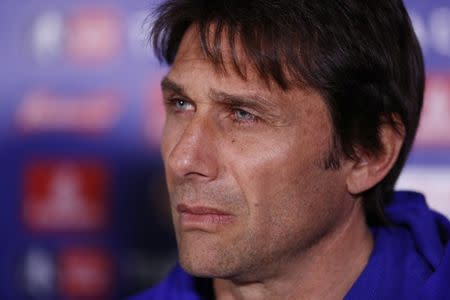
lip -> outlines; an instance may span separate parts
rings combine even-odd
[[[185,229],[198,229],[207,230],[214,229],[220,226],[226,225],[232,223],[235,216],[227,212],[215,208],[203,206],[190,206],[183,204],[179,204],[176,208],[179,215],[180,221],[180,225]]]

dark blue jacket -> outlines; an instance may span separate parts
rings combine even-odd
[[[450,222],[444,217],[428,208],[422,195],[411,192],[396,192],[392,202],[386,209],[387,217],[394,225],[371,228],[375,241],[375,245],[367,266],[346,296],[346,300],[362,299],[366,300],[377,299],[383,300],[396,299],[450,299]],[[166,279],[153,288],[129,300],[151,300],[155,299],[180,300],[196,300],[205,299],[202,294],[212,293],[209,281],[202,279],[196,279],[184,272],[180,267],[176,266]]]

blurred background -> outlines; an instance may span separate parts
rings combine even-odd
[[[26,1],[2,0],[0,4],[0,229],[1,233],[0,262],[0,299],[11,300],[119,299],[150,286],[161,278],[173,264],[176,258],[175,242],[172,234],[162,167],[158,147],[164,115],[158,81],[167,70],[158,63],[146,41],[150,20],[147,16],[156,3],[149,0],[30,0]],[[415,146],[404,172],[398,183],[398,188],[421,191],[427,196],[430,206],[450,217],[450,4],[448,0],[407,0],[406,3],[424,51],[428,77],[422,121]]]

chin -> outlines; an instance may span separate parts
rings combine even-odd
[[[209,259],[204,257],[203,258],[199,257],[195,257],[183,255],[180,255],[180,264],[185,271],[190,274],[197,277],[221,277],[223,274],[223,270],[219,269],[218,262],[213,262]]]
[[[234,266],[233,262],[222,252],[226,251],[221,251],[218,253],[213,250],[201,249],[188,249],[191,251],[185,251],[181,250],[179,256],[180,264],[185,271],[190,274],[197,277],[222,278],[231,276],[233,274]]]

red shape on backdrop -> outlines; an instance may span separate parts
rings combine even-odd
[[[450,74],[446,75],[436,75],[432,74],[428,76],[426,84],[424,104],[421,120],[416,140],[416,146],[450,146]]]
[[[65,249],[60,255],[58,259],[58,286],[60,293],[63,297],[106,299],[111,293],[113,288],[114,270],[111,257],[102,249],[90,248],[73,248],[69,249]]]
[[[30,164],[25,171],[24,197],[23,206],[23,215],[25,224],[30,230],[41,232],[96,231],[104,229],[108,224],[108,219],[110,209],[107,197],[107,173],[102,165],[94,163],[48,162]]]
[[[69,18],[67,24],[65,37],[66,41],[65,46],[68,58],[77,63],[86,64],[96,64],[106,62],[115,58],[119,53],[123,45],[123,25],[118,13],[114,10],[103,7],[99,8],[91,7],[85,7],[74,12]]]

